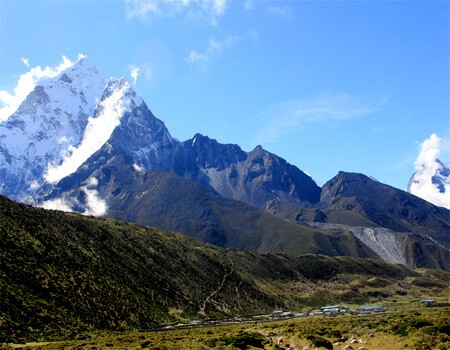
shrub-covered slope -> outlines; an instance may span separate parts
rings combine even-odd
[[[239,315],[267,312],[277,305],[284,308],[298,309],[310,303],[315,305],[322,300],[317,293],[308,298],[306,293],[291,287],[293,283],[311,289],[317,281],[331,281],[350,275],[363,281],[375,276],[386,280],[388,284],[418,274],[400,265],[391,265],[375,260],[344,257],[335,258],[313,255],[294,257],[270,254],[258,255],[239,250],[225,250],[196,241],[183,235],[123,222],[35,208],[16,203],[0,195],[0,291],[0,341],[14,341],[28,339],[59,337],[73,338],[77,333],[90,329],[146,329],[160,324],[176,322],[194,317],[217,317],[229,314]],[[326,302],[342,300],[340,294],[328,291]]]

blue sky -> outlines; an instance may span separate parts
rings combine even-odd
[[[444,163],[450,164],[449,1],[232,1],[228,0],[136,1],[42,1],[1,0],[0,8],[0,89],[12,93],[20,76],[33,67],[54,67],[61,63],[63,55],[74,61],[79,53],[86,54],[104,76],[123,76],[135,83],[135,89],[156,116],[165,122],[171,134],[180,140],[188,139],[198,132],[224,143],[237,143],[247,152],[259,144],[308,173],[321,185],[342,170],[363,173],[398,188],[406,188],[422,143],[434,133],[440,137],[439,156]],[[139,73],[134,78],[130,75],[133,70]]]

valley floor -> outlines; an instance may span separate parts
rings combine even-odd
[[[313,349],[317,348],[334,349],[387,350],[414,349],[418,350],[433,349],[445,350],[450,348],[450,306],[426,307],[416,302],[390,304],[386,313],[367,315],[354,315],[346,314],[335,316],[318,316],[268,322],[240,323],[210,327],[197,327],[186,329],[171,329],[163,331],[141,332],[94,333],[79,336],[77,340],[20,344],[4,344],[4,347],[53,350],[54,349],[140,349],[144,348],[156,350],[183,349],[205,350],[210,349]]]

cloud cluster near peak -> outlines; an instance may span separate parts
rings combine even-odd
[[[409,183],[407,191],[438,206],[444,207],[450,210],[450,169],[437,159],[443,148],[447,149],[449,146],[449,142],[440,138],[435,134],[433,134],[421,144],[420,152],[414,164],[416,170]]]

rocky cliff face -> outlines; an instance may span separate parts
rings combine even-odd
[[[260,145],[247,154],[236,145],[223,145],[202,135],[197,134],[193,139],[185,142],[181,146],[181,150],[177,155],[175,172],[179,174],[209,186],[222,195],[262,208],[266,208],[267,204],[273,201],[318,203],[320,196],[320,187],[307,175],[281,158],[265,150]]]

